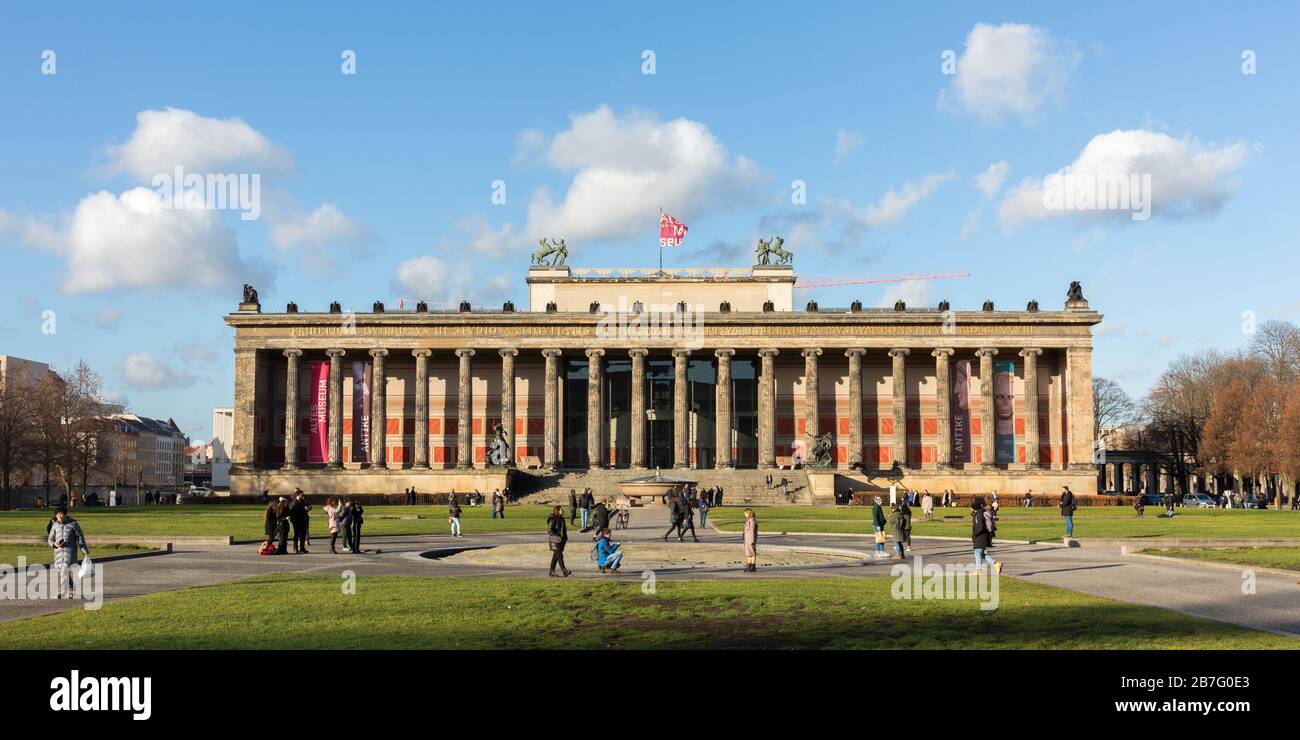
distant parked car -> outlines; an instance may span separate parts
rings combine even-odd
[[[213,495],[213,490],[205,486],[196,486],[190,488],[188,494],[194,496],[204,497]]]
[[[1245,498],[1244,507],[1248,509],[1268,509],[1268,501],[1263,497],[1255,493],[1248,493]]]
[[[1198,493],[1184,495],[1182,501],[1182,505],[1187,507],[1206,508],[1216,508],[1216,503],[1215,499],[1206,494]]]
[[[1164,496],[1161,494],[1148,493],[1146,494],[1142,494],[1140,498],[1144,506],[1151,506],[1158,507],[1164,505]]]

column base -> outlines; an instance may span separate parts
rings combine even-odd
[[[298,469],[297,463],[285,463],[281,466],[281,470],[289,471],[293,471]]]
[[[332,463],[327,463],[326,468],[332,470],[340,470],[344,467],[342,463],[334,462],[330,462]]]

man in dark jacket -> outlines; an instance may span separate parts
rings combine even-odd
[[[309,523],[309,511],[311,507],[307,504],[304,495],[300,490],[295,496],[290,508],[289,517],[293,530],[293,545],[295,554],[308,554],[307,546]]]
[[[280,497],[275,506],[276,528],[278,540],[276,554],[286,554],[288,551],[288,541],[290,526],[290,506],[288,501],[285,497]]]
[[[681,499],[680,495],[673,495],[668,502],[668,510],[670,521],[670,525],[663,538],[667,542],[669,537],[675,531],[680,542],[682,540],[683,528],[683,508],[684,504]]]
[[[593,529],[599,531],[609,527],[609,512],[605,503],[602,501],[595,505],[592,511],[592,517],[589,526],[580,531],[587,532]]]
[[[1001,573],[1003,565],[987,555],[986,551],[992,544],[993,531],[991,526],[989,513],[985,510],[982,497],[976,496],[971,505],[972,529],[972,538],[976,567],[980,569],[985,561],[993,566],[997,573]]]
[[[361,532],[363,521],[363,508],[360,503],[354,500],[351,504],[350,521],[351,531],[351,540],[354,553],[360,554],[364,552],[361,546]]]
[[[1063,518],[1065,526],[1065,538],[1071,538],[1073,531],[1073,517],[1074,513],[1077,508],[1077,502],[1074,495],[1067,486],[1064,486],[1059,505],[1061,514]]]
[[[577,519],[578,499],[575,489],[570,489],[569,498],[569,524],[573,525]]]

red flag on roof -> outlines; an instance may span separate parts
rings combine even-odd
[[[660,212],[660,245],[672,247],[679,246],[683,243],[688,227],[667,213]]]

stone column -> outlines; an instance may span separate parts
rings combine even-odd
[[[1040,462],[1039,449],[1040,445],[1037,358],[1042,354],[1042,350],[1037,348],[1025,348],[1018,353],[1023,357],[1025,393],[1024,392],[1026,467],[1038,467]]]
[[[849,419],[850,429],[848,447],[848,467],[860,470],[863,466],[863,444],[862,429],[863,425],[862,406],[862,382],[861,371],[862,359],[866,352],[864,348],[852,348],[845,352],[849,362],[848,378],[849,390]]]
[[[1069,467],[1073,469],[1090,469],[1093,465],[1093,434],[1092,347],[1071,347],[1066,350],[1066,372],[1067,420],[1069,455]]]
[[[430,468],[428,455],[429,441],[428,373],[428,360],[432,353],[429,349],[419,349],[411,351],[416,360],[415,391],[415,414],[414,467],[424,469]]]
[[[463,348],[454,351],[459,360],[458,397],[457,462],[456,467],[462,469],[473,468],[472,425],[472,358],[475,353],[475,349]]]
[[[558,372],[561,349],[545,349],[541,352],[545,358],[544,413],[544,466],[552,470],[557,469],[559,464],[558,447]]]
[[[343,403],[342,370],[341,363],[345,350],[339,349],[331,349],[326,351],[329,358],[328,427],[328,467],[338,469],[343,467],[342,456],[342,439]]]
[[[503,431],[510,453],[510,457],[507,463],[507,467],[515,467],[515,462],[517,458],[516,445],[515,394],[515,376],[514,363],[518,350],[511,348],[505,348],[498,351],[502,359],[501,392],[501,409],[500,418]]]
[[[908,465],[907,444],[906,407],[906,357],[911,353],[909,348],[893,348],[888,353],[892,360],[891,376],[893,433],[892,441],[894,462],[903,467]]]
[[[388,349],[373,349],[368,352],[373,359],[371,390],[371,422],[370,437],[371,459],[370,468],[383,469],[387,468],[386,379],[385,368]]]
[[[292,470],[297,467],[298,415],[298,369],[299,361],[302,351],[298,349],[286,349],[282,352],[286,358],[286,384],[284,438],[284,458],[283,469]]]
[[[732,416],[731,359],[736,351],[732,349],[718,349],[714,351],[717,359],[717,368],[715,392],[715,469],[729,469],[733,467],[732,454]]]
[[[587,415],[587,439],[588,465],[590,469],[599,469],[605,467],[604,443],[602,433],[602,410],[601,406],[603,379],[603,357],[606,351],[602,349],[589,349],[585,351],[588,360]]]
[[[818,358],[822,353],[821,348],[806,348],[801,353],[805,360],[804,384],[805,394],[805,437],[806,451],[810,453],[819,433],[819,397],[818,374]]]
[[[774,359],[779,353],[779,349],[765,348],[759,350],[761,369],[759,380],[758,415],[758,457],[759,467],[763,469],[771,469],[775,467],[775,414],[774,404],[775,378]]]
[[[631,440],[630,463],[633,468],[646,468],[646,358],[649,351],[641,347],[629,350],[631,361],[631,408],[630,419],[631,427],[630,434]]]
[[[994,466],[996,458],[995,449],[994,419],[993,376],[992,359],[999,351],[995,348],[979,348],[976,353],[980,360],[980,385],[981,391],[980,420],[981,428],[980,437],[982,452],[982,467],[988,468]]]
[[[931,353],[935,358],[937,414],[938,418],[938,447],[936,461],[938,467],[943,468],[950,466],[951,442],[951,389],[950,358],[955,352],[950,348],[937,348]]]
[[[235,405],[233,417],[233,437],[230,455],[233,468],[250,467],[254,464],[255,457],[254,443],[256,424],[257,351],[253,349],[236,348],[235,353]]]
[[[674,467],[685,468],[690,466],[688,445],[689,427],[690,420],[689,415],[687,377],[688,359],[691,353],[689,349],[676,349],[671,352],[675,360],[674,371]]]

